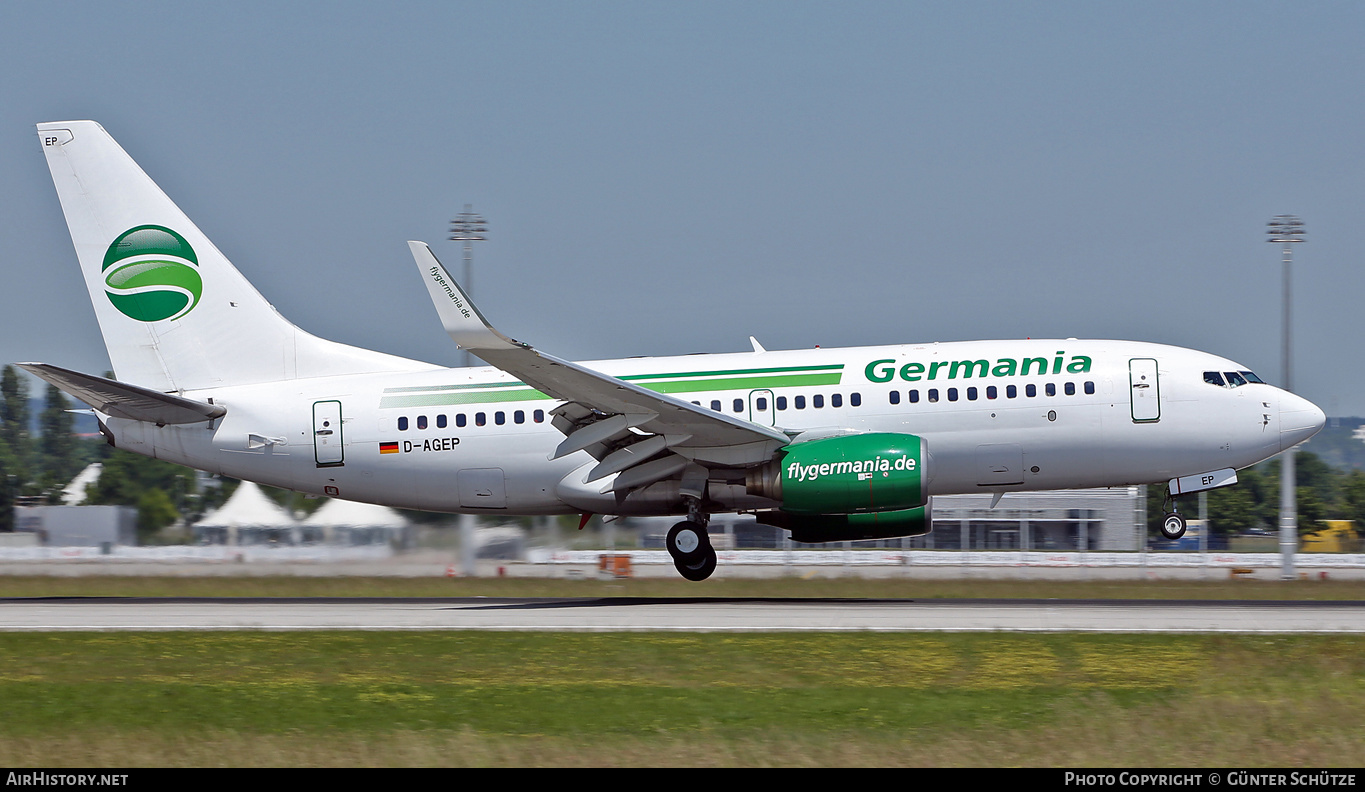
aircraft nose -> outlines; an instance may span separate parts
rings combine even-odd
[[[1280,398],[1280,406],[1281,450],[1286,450],[1299,443],[1310,438],[1325,426],[1325,413],[1311,402],[1291,393],[1283,392]]]

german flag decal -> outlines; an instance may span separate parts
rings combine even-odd
[[[395,442],[390,442],[386,443],[380,443],[380,454],[394,454],[399,453],[399,443]]]

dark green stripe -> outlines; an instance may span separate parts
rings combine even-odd
[[[755,389],[840,384],[841,373],[831,374],[806,374],[781,377],[748,377],[655,383],[643,386],[660,393],[679,393],[741,389]]]
[[[836,385],[840,383],[841,372],[816,374],[804,374],[781,377],[765,376],[653,383],[643,386],[654,392],[672,394],[732,390],[746,390]],[[535,389],[510,390],[454,393],[430,393],[382,397],[380,408],[420,407],[540,400],[551,398]]]
[[[628,375],[621,376],[616,378],[627,381],[658,380],[668,379],[689,380],[697,378],[736,377],[744,375],[769,374],[791,372],[834,372],[833,384],[838,384],[838,377],[844,367],[842,363],[828,365],[762,368],[754,369],[704,371],[695,372]],[[385,393],[427,392],[491,388],[524,387],[525,382],[514,381],[501,383],[482,383],[435,386],[416,386],[385,388]],[[648,386],[659,392],[676,392],[669,390],[664,390]],[[824,382],[811,384],[829,384]]]
[[[628,375],[617,378],[630,381],[650,379],[709,377],[736,375],[745,375],[793,372],[842,371],[844,364],[830,364],[832,365],[783,367],[736,370],[724,370],[659,374]]]

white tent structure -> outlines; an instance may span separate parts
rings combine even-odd
[[[299,524],[285,509],[274,502],[255,483],[243,481],[226,503],[205,516],[192,527],[196,541],[201,544],[249,545],[256,544],[297,544],[300,540]]]
[[[102,463],[95,462],[85,468],[63,489],[62,504],[69,506],[83,505],[86,498],[86,487],[98,481],[102,471]]]
[[[306,541],[321,541],[331,544],[349,546],[392,543],[396,541],[401,543],[410,527],[409,521],[394,509],[379,505],[332,499],[325,503],[314,513],[299,524]]]

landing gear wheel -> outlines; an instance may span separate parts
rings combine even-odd
[[[669,531],[666,537],[666,548],[681,572],[683,566],[693,567],[700,562],[709,554],[714,568],[714,556],[705,527],[699,523],[689,520],[685,520],[674,525]]]
[[[701,558],[693,564],[689,564],[679,561],[675,561],[675,567],[681,576],[690,581],[697,582],[705,580],[713,574],[717,566],[717,556],[714,549],[707,545],[706,549]]]
[[[1186,532],[1187,524],[1186,520],[1182,515],[1172,512],[1165,515],[1160,527],[1161,534],[1167,539],[1172,541],[1180,539]]]

